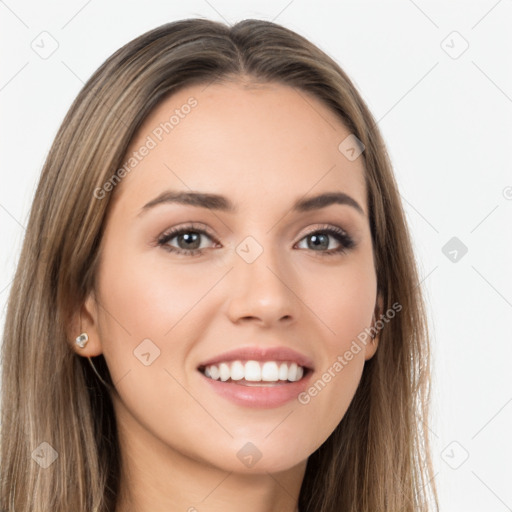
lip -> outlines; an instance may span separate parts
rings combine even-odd
[[[240,406],[255,408],[273,408],[281,406],[297,398],[297,396],[307,388],[314,372],[313,362],[309,357],[285,346],[272,347],[250,346],[248,347],[241,347],[218,355],[199,364],[197,368],[201,378],[219,395]],[[215,380],[205,376],[201,371],[207,366],[224,362],[236,361],[237,359],[243,362],[251,360],[258,361],[294,362],[305,368],[304,375],[298,382],[278,382],[271,384],[267,382],[263,385],[245,385],[231,381],[223,381]]]
[[[228,362],[237,360],[244,361],[252,360],[257,361],[278,361],[282,362],[287,361],[293,362],[309,370],[313,370],[313,363],[311,359],[304,355],[294,350],[284,346],[276,347],[268,347],[252,346],[238,348],[218,355],[199,364],[197,368],[198,370],[207,366],[224,362]]]
[[[277,383],[275,385],[261,386],[250,386],[239,384],[235,382],[214,380],[205,376],[200,372],[200,378],[205,380],[210,387],[220,396],[227,399],[236,404],[244,407],[265,409],[278,407],[297,399],[298,395],[306,390],[312,378],[313,371],[308,369],[301,380],[295,382]]]

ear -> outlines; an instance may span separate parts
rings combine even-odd
[[[98,313],[99,309],[93,292],[91,291],[85,301],[77,311],[73,314],[66,331],[67,333],[68,341],[72,346],[73,350],[78,354],[85,357],[92,357],[102,354],[102,348],[99,333]],[[76,344],[75,339],[82,333],[88,334],[88,341],[83,348]]]
[[[378,294],[374,311],[371,321],[370,332],[375,336],[372,340],[370,337],[368,342],[365,346],[365,360],[368,360],[372,358],[376,352],[380,338],[381,329],[376,328],[375,324],[380,318],[383,311],[383,299],[381,295],[382,294]]]

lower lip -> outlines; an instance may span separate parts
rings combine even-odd
[[[289,382],[281,384],[259,386],[255,385],[248,386],[231,382],[226,382],[212,379],[199,372],[202,378],[206,380],[215,392],[221,396],[241,406],[259,408],[273,408],[281,406],[293,400],[297,399],[298,395],[305,390],[313,372],[310,369],[305,376],[300,380],[296,382]]]

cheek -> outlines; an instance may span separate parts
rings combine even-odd
[[[100,295],[102,299],[100,334],[103,351],[110,373],[123,405],[117,404],[117,413],[133,415],[148,430],[154,429],[157,424],[165,425],[170,432],[182,431],[187,423],[181,415],[171,414],[171,410],[180,410],[185,415],[197,416],[204,413],[185,390],[189,388],[188,374],[183,365],[192,346],[201,337],[202,327],[199,317],[205,313],[201,299],[219,278],[211,273],[203,275],[190,265],[186,270],[176,265],[172,268],[163,258],[158,261],[125,254],[122,258],[105,253],[100,278]]]
[[[304,288],[302,292],[306,303],[316,316],[324,334],[326,352],[332,357],[341,351],[344,352],[355,338],[366,328],[370,326],[375,306],[376,296],[376,277],[372,266],[364,260],[330,269],[303,279]]]
[[[99,294],[101,298],[100,337],[104,354],[114,381],[133,369],[139,371],[142,362],[136,358],[142,354],[150,353],[150,359],[155,358],[152,367],[165,367],[171,370],[183,360],[188,350],[187,339],[192,341],[198,337],[198,323],[194,316],[199,301],[208,291],[218,278],[211,274],[205,276],[192,270],[193,264],[185,271],[177,266],[171,267],[162,258],[159,262],[124,253],[122,257],[107,250],[103,255],[101,271],[99,277]],[[184,340],[179,344],[175,340]]]
[[[101,282],[101,294],[106,306],[114,318],[107,318],[107,324],[121,324],[126,331],[147,337],[163,338],[187,314],[215,282],[215,276],[211,273],[204,275],[199,271],[194,272],[193,265],[186,268],[155,261],[151,258],[130,258],[128,255],[114,262],[106,258],[103,273],[104,278]],[[118,330],[119,325],[112,325]]]
[[[342,419],[352,400],[359,384],[365,362],[365,343],[371,340],[364,330],[370,326],[376,298],[376,281],[373,267],[360,263],[338,269],[325,276],[315,279],[315,286],[309,288],[307,304],[320,320],[317,324],[322,326],[322,361],[317,369],[317,374],[311,385],[298,400],[308,410],[323,411],[318,414],[312,414],[308,421],[311,431],[332,431]]]

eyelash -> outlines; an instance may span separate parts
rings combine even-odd
[[[157,240],[157,245],[172,253],[183,255],[198,256],[202,255],[205,249],[184,249],[178,248],[168,245],[168,242],[177,236],[186,233],[196,233],[204,235],[210,238],[215,242],[218,243],[214,236],[204,229],[193,225],[189,225],[176,228],[174,228],[162,234]],[[315,229],[305,234],[299,241],[299,242],[311,235],[318,234],[327,234],[332,236],[340,243],[340,247],[336,249],[332,249],[328,251],[312,251],[319,252],[323,256],[333,256],[339,254],[345,253],[355,245],[353,239],[342,229],[330,225],[326,225]]]

